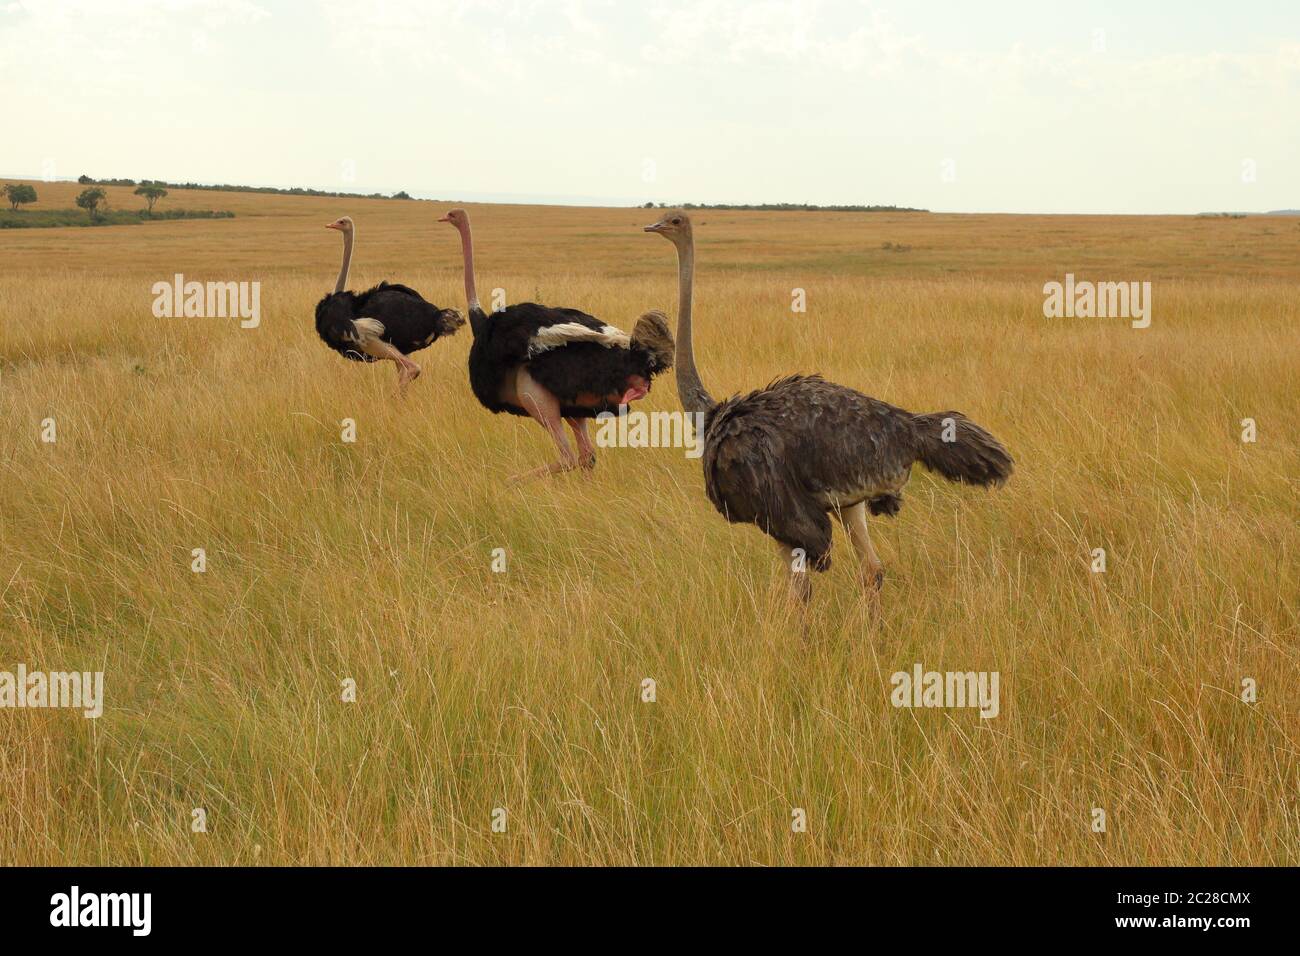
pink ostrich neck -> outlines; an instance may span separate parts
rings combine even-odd
[[[474,268],[473,248],[471,228],[467,217],[458,228],[461,235],[464,260],[464,282],[468,308],[472,311],[482,311],[476,292]]]

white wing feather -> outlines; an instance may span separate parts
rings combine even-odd
[[[599,329],[592,329],[580,323],[560,323],[542,328],[529,341],[528,354],[530,358],[548,350],[578,342],[594,342],[608,348],[621,348],[626,349],[630,347],[630,335],[617,328],[606,324]]]

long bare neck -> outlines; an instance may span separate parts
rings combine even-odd
[[[680,400],[685,410],[692,413],[705,413],[716,404],[701,382],[694,360],[692,334],[692,316],[694,253],[693,237],[688,236],[684,245],[678,248],[679,266],[679,305],[675,352],[676,378]]]
[[[472,237],[470,224],[467,219],[459,230],[461,235],[464,261],[464,282],[468,309],[472,312],[482,310],[476,293]]]
[[[336,284],[335,293],[341,293],[346,289],[353,250],[354,236],[354,229],[349,229],[343,232],[344,244],[344,251],[341,269]]]

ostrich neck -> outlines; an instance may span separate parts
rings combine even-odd
[[[351,257],[353,252],[354,230],[346,230],[344,234],[344,251],[341,269],[336,284],[335,293],[342,293],[346,288],[349,274]]]
[[[688,237],[684,246],[679,248],[679,308],[675,352],[676,377],[680,400],[685,410],[694,413],[705,413],[716,404],[702,384],[694,360],[692,333],[692,315],[694,252],[693,238]]]
[[[468,308],[471,312],[482,311],[476,292],[475,281],[472,237],[470,224],[466,220],[464,227],[460,229],[461,234],[464,262],[464,283]]]

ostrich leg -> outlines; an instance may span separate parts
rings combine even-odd
[[[396,347],[387,342],[377,339],[368,339],[360,344],[360,350],[377,359],[390,360],[397,364],[399,376],[399,393],[403,393],[407,385],[422,373],[419,365],[400,352]]]
[[[514,483],[522,483],[537,477],[571,470],[577,465],[577,461],[565,435],[558,400],[552,393],[533,379],[524,367],[518,370],[516,382],[516,393],[522,407],[549,432],[559,451],[561,459],[551,464],[513,476],[510,481]]]
[[[864,501],[840,512],[840,519],[862,563],[861,578],[865,589],[873,595],[878,594],[883,585],[884,573],[883,566],[870,540],[867,525],[867,507]]]
[[[570,418],[565,420],[572,430],[578,447],[579,466],[588,471],[594,469],[596,459],[595,450],[587,430],[587,418]]]
[[[790,591],[792,596],[801,603],[806,604],[811,600],[812,588],[806,556],[801,555],[796,557],[793,549],[778,541],[776,547],[788,575]]]

